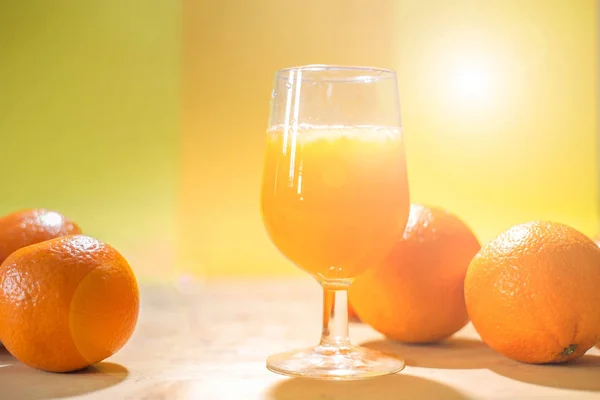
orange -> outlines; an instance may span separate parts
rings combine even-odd
[[[69,235],[81,233],[80,227],[62,215],[56,212],[43,209],[28,209],[9,214],[0,218],[0,263],[4,261],[11,253],[20,248],[54,238]]]
[[[9,256],[0,267],[0,338],[7,349],[14,357],[31,367],[54,372],[67,372],[81,369],[109,357],[121,348],[131,336],[137,321],[139,306],[139,294],[136,279],[127,261],[112,247],[98,240],[81,235],[58,238],[22,248]]]
[[[388,337],[395,340],[413,343],[425,343],[439,341],[453,334],[469,321],[464,303],[463,286],[465,273],[470,261],[480,248],[479,242],[468,226],[456,216],[439,208],[412,204],[408,222],[402,239],[398,241],[385,261],[360,275],[350,287],[349,298],[360,319]]]
[[[496,351],[510,358],[527,363],[556,363],[578,358],[600,340],[600,249],[591,239],[574,229],[558,223],[536,221],[512,227],[484,246],[470,264],[465,281],[465,296],[468,312],[474,326],[484,341]]]

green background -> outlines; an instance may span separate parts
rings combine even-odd
[[[130,257],[141,262],[150,255],[142,250],[150,243],[162,243],[160,248],[149,248],[167,258],[171,256],[175,232],[175,204],[178,154],[181,18],[179,2],[153,0],[145,1],[0,1],[0,181],[3,192],[0,196],[0,214],[31,207],[44,207],[57,210],[77,221],[86,233],[111,243]]]

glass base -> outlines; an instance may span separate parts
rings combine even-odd
[[[267,360],[267,368],[273,372],[288,376],[332,380],[351,380],[364,379],[391,374],[401,371],[405,365],[404,360],[368,348],[353,346],[338,347],[325,345],[320,345],[315,347],[282,353],[270,356]]]

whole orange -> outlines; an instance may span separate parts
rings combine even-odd
[[[470,261],[480,248],[479,242],[468,226],[456,216],[440,208],[412,204],[409,219],[402,238],[395,246],[385,261],[362,274],[351,284],[349,291],[350,300],[360,319],[388,337],[399,341],[417,343],[436,342],[448,337],[468,323],[468,318],[464,303],[463,286],[465,273]]]
[[[56,212],[43,209],[28,209],[11,213],[0,218],[0,263],[4,261],[11,253],[20,248],[58,237],[82,233],[79,226],[62,215]]]
[[[87,236],[76,235],[58,238],[22,248],[9,256],[0,267],[0,339],[13,356],[28,366],[52,372],[67,372],[81,369],[109,357],[121,348],[131,336],[137,321],[139,308],[139,294],[136,279],[129,265],[122,255],[109,245]]]
[[[525,363],[556,363],[578,358],[600,340],[600,249],[591,239],[574,229],[560,223],[535,221],[512,227],[484,246],[470,264],[465,281],[465,296],[468,312],[474,326],[484,341],[495,350],[508,357]]]

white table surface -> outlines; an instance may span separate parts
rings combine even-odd
[[[265,358],[272,353],[315,344],[320,334],[321,298],[319,285],[308,279],[245,279],[210,281],[182,281],[178,283],[142,286],[142,305],[140,318],[134,337],[119,353],[95,367],[73,374],[54,374],[35,370],[20,364],[0,347],[0,399],[19,400],[65,398],[88,399],[183,399],[337,400],[420,399],[600,399],[600,349],[591,350],[577,362],[564,366],[537,366],[518,363],[495,353],[481,342],[470,324],[449,340],[439,345],[413,346],[389,343],[367,325],[355,323],[351,324],[351,334],[355,342],[403,355],[407,363],[405,370],[395,375],[363,381],[331,382],[287,378],[270,372],[265,368]]]

